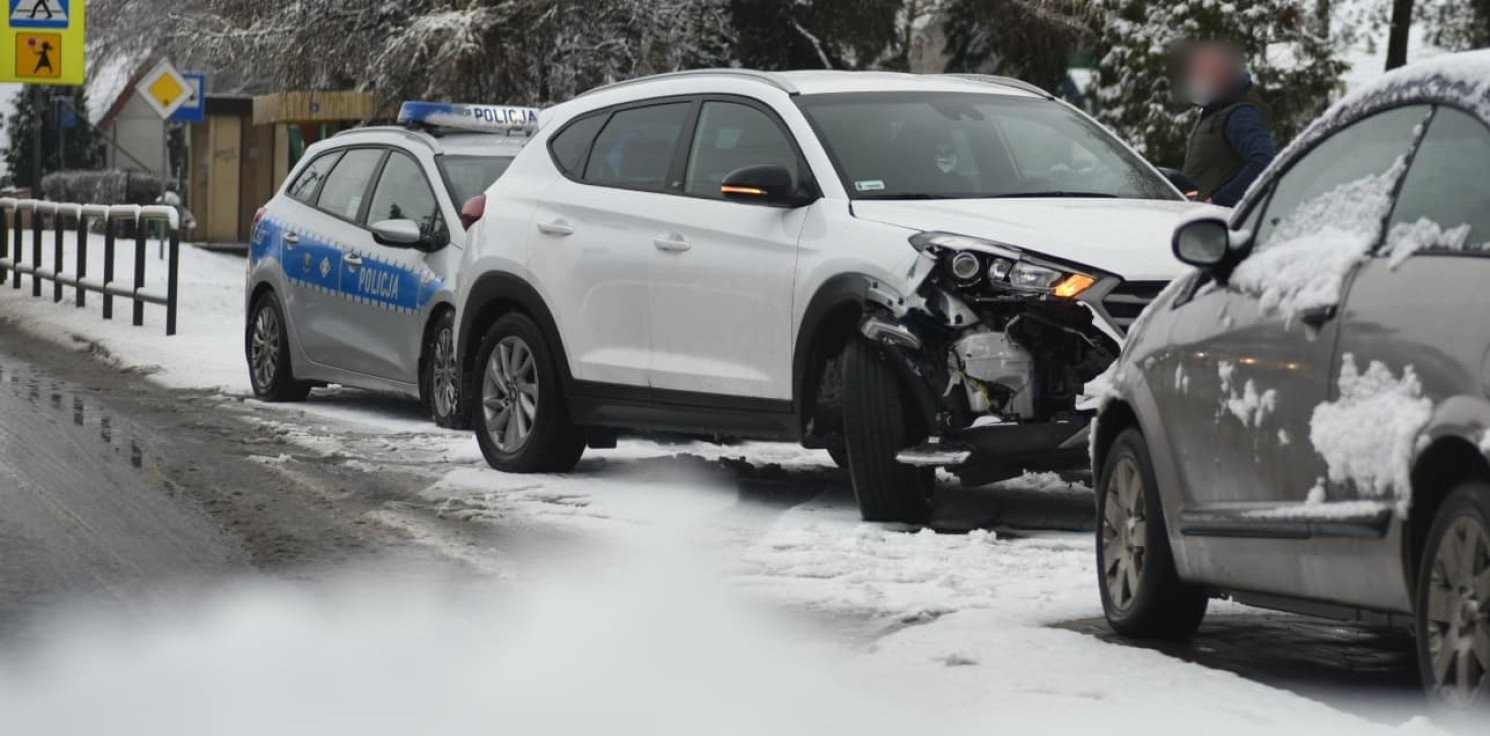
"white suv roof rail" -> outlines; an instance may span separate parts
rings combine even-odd
[[[1031,83],[1016,78],[998,75],[966,73],[950,73],[943,76],[990,84],[994,84],[1009,87],[1036,94],[1043,97],[1050,98],[1054,97],[1051,93]]]
[[[799,89],[774,73],[755,70],[730,68],[709,68],[707,69],[686,70],[646,76],[599,86],[586,91],[579,96],[583,96],[602,91],[657,80],[698,76],[730,76],[762,82],[792,95],[799,94]]]

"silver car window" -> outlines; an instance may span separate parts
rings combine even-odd
[[[1490,187],[1485,175],[1490,171],[1490,130],[1472,116],[1453,108],[1439,108],[1425,134],[1402,186],[1392,220],[1390,239],[1409,238],[1411,250],[1484,250],[1490,243]]]
[[[1358,121],[1334,133],[1300,159],[1277,180],[1274,193],[1258,226],[1256,243],[1266,246],[1277,227],[1303,206],[1347,184],[1385,173],[1409,151],[1417,127],[1425,121],[1430,111],[1427,105],[1416,105],[1389,110]]]

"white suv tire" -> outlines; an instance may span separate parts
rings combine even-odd
[[[520,473],[568,472],[573,469],[585,450],[584,434],[570,421],[557,365],[549,344],[539,327],[523,313],[509,313],[496,320],[486,332],[466,384],[467,408],[482,452],[491,467],[505,472]]]
[[[842,354],[844,439],[851,482],[865,521],[922,524],[930,522],[935,478],[935,469],[909,466],[895,461],[899,450],[922,441],[925,432],[912,428],[903,385],[876,348],[859,339],[851,339]]]

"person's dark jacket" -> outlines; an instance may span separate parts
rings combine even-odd
[[[1199,185],[1199,198],[1224,206],[1234,206],[1277,154],[1276,149],[1268,124],[1264,107],[1249,76],[1244,76],[1233,95],[1204,107],[1188,142],[1183,172]]]

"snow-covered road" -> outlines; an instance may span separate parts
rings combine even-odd
[[[569,733],[602,728],[625,733],[902,732],[1191,733],[1433,733],[1410,709],[1369,722],[1309,698],[1152,650],[1110,643],[1072,624],[1099,618],[1091,535],[1075,531],[992,531],[1030,507],[1080,528],[1091,491],[1052,476],[1032,476],[989,490],[950,489],[944,527],[979,527],[965,535],[861,524],[841,476],[824,453],[778,444],[715,445],[636,440],[590,454],[571,475],[514,477],[487,469],[470,434],[438,429],[409,402],[333,388],[295,406],[268,406],[249,400],[241,353],[242,258],[184,248],[181,334],[164,338],[159,310],[148,310],[146,328],[103,322],[96,313],[0,287],[0,317],[41,339],[80,345],[171,390],[196,396],[178,431],[192,432],[194,410],[231,416],[256,435],[242,450],[259,474],[240,483],[334,466],[342,479],[399,477],[409,482],[358,498],[359,522],[388,529],[464,571],[457,581],[409,574],[370,558],[303,581],[259,576],[203,587],[192,603],[138,618],[88,614],[85,603],[38,626],[33,646],[0,661],[0,733],[460,733],[482,731]]]

